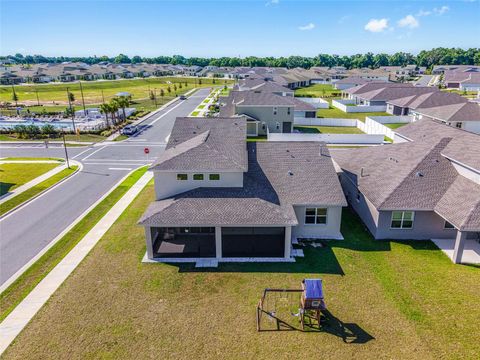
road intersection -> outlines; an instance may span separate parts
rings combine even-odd
[[[133,169],[151,163],[164,149],[176,117],[188,116],[209,93],[209,89],[200,89],[186,100],[178,100],[151,116],[139,125],[140,130],[135,136],[120,142],[103,142],[87,147],[68,147],[69,157],[82,164],[83,168],[68,180],[60,184],[14,212],[0,219],[0,286],[16,274],[71,224]],[[8,145],[0,145],[0,157],[64,157],[64,149],[60,147],[52,147],[46,148],[40,144],[21,146]],[[148,155],[143,152],[146,146],[150,150]]]

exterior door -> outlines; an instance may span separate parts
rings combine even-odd
[[[282,133],[291,133],[292,129],[291,131],[292,123],[290,122],[283,122],[282,125]]]

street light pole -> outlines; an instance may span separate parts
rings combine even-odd
[[[86,110],[84,99],[83,90],[83,88],[80,80],[79,82],[81,93],[82,101],[84,112],[85,117],[87,115]]]
[[[67,165],[67,168],[70,169],[68,154],[65,138],[65,133],[63,129],[62,128],[63,141],[65,153]]]

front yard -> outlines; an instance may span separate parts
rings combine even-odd
[[[60,165],[60,161],[55,163],[6,163],[0,164],[0,195],[3,195],[47,172]]]
[[[140,262],[145,253],[144,232],[136,222],[154,196],[153,185],[145,189],[82,263],[39,312],[4,355],[4,359],[51,358],[105,358],[220,359],[283,359],[287,358],[378,359],[476,359],[480,350],[478,336],[480,268],[455,265],[429,241],[408,242],[374,241],[357,218],[348,210],[344,210],[342,230],[345,241],[331,241],[327,247],[305,249],[306,257],[292,264],[223,264],[216,270],[197,270],[190,265],[144,264]],[[321,277],[324,281],[326,300],[332,319],[322,332],[303,333],[299,331],[257,332],[255,326],[255,307],[264,288],[299,288],[302,278]],[[290,320],[298,323],[298,317]]]

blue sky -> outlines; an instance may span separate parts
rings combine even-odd
[[[299,1],[276,0],[251,1],[129,1],[125,0],[49,1],[0,0],[0,53],[4,55],[17,53],[59,56],[116,55],[121,52],[130,55],[150,56],[179,54],[186,56],[214,57],[227,56],[283,56],[294,55],[313,56],[319,53],[346,55],[370,51],[392,53],[398,51],[416,52],[435,47],[480,47],[480,2],[476,0],[436,1]]]

